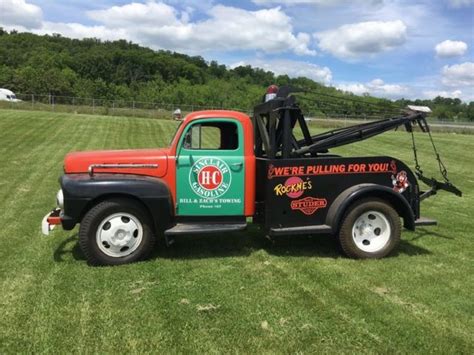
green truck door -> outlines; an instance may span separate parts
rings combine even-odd
[[[244,214],[244,182],[245,170],[243,154],[243,131],[239,122],[229,119],[203,119],[191,123],[184,132],[178,144],[177,171],[176,177],[177,181],[177,215],[184,216],[240,216]]]

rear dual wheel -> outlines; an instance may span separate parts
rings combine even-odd
[[[127,199],[110,199],[99,203],[88,211],[81,222],[79,236],[79,240],[80,246],[89,264],[94,265],[119,265],[145,259],[153,249],[156,239],[153,235],[153,230],[149,214],[139,202]]]
[[[355,203],[346,213],[343,219],[339,234],[339,242],[344,253],[348,256],[354,258],[381,258],[386,256],[392,252],[399,244],[401,235],[401,227],[400,218],[398,214],[390,204],[378,199],[365,199]]]

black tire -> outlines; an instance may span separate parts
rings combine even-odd
[[[79,235],[79,244],[89,264],[94,266],[115,265],[120,265],[134,262],[147,258],[152,251],[156,242],[150,217],[145,208],[139,202],[129,199],[119,198],[106,200],[99,203],[89,210],[81,221]],[[118,255],[114,256],[107,255],[98,244],[98,229],[109,216],[118,215],[122,213],[133,217],[140,227],[140,241],[135,243],[130,254],[123,256]]]
[[[388,255],[398,246],[401,236],[401,227],[400,218],[398,214],[392,206],[380,199],[371,198],[358,201],[349,207],[343,218],[338,237],[341,248],[345,255],[352,258],[361,259],[373,259],[382,258]],[[378,225],[387,225],[391,229],[384,229],[378,228]],[[362,234],[363,227],[367,227],[366,234]],[[374,222],[373,226],[371,223],[371,218]],[[367,238],[363,237],[367,234]],[[369,213],[372,211],[376,213]],[[381,217],[384,216],[385,220]],[[357,222],[356,226],[353,225]],[[374,248],[374,250],[369,249]]]

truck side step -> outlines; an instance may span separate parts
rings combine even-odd
[[[206,234],[217,233],[234,232],[244,230],[247,226],[247,222],[240,222],[238,223],[178,223],[173,227],[165,231],[165,236],[170,236],[192,234]]]
[[[424,217],[421,217],[415,221],[415,226],[433,226],[437,225],[437,221],[435,220]]]
[[[332,228],[327,225],[311,225],[309,226],[290,227],[280,228],[272,228],[268,231],[270,236],[293,235],[299,235],[304,234],[302,235],[315,234],[332,234]]]

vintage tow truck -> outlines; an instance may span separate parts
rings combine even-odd
[[[64,230],[71,230],[80,222],[79,244],[90,265],[117,265],[145,259],[153,249],[158,236],[164,236],[168,246],[176,235],[222,233],[243,231],[250,221],[260,225],[266,236],[325,234],[336,236],[344,253],[352,258],[381,258],[391,253],[400,241],[402,223],[410,231],[421,225],[435,225],[436,221],[420,217],[420,201],[442,189],[462,195],[451,183],[425,178],[418,167],[415,175],[406,164],[396,158],[387,156],[357,157],[343,157],[329,153],[328,149],[362,140],[401,126],[412,132],[414,124],[429,133],[425,108],[414,107],[395,117],[338,129],[312,136],[295,96],[286,86],[254,108],[253,118],[239,112],[221,110],[193,112],[181,122],[169,147],[164,149],[153,149],[77,152],[68,154],[64,161],[64,174],[60,179],[61,188],[57,195],[57,208],[44,217],[41,230],[47,235],[55,225],[61,224]],[[420,191],[416,175],[431,188],[425,192]],[[296,130],[299,125],[302,139],[297,139]]]

